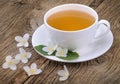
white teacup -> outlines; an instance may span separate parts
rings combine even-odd
[[[63,5],[57,6],[51,9],[45,14],[44,19],[44,23],[49,33],[50,39],[54,42],[63,47],[70,49],[75,49],[79,48],[81,49],[85,47],[90,45],[91,41],[94,39],[99,38],[106,35],[109,31],[110,29],[110,25],[108,21],[106,20],[102,20],[98,21],[98,13],[97,15],[96,11],[89,7],[85,5],[77,4],[65,4]],[[49,16],[55,13],[60,11],[64,11],[65,10],[76,10],[85,12],[92,15],[95,19],[95,21],[92,25],[87,28],[81,30],[73,31],[67,31],[59,30],[55,28],[54,28],[47,23],[47,21],[46,21]],[[104,25],[105,30],[102,31],[105,33],[100,33],[100,32],[96,30],[99,30],[101,28],[100,25]]]

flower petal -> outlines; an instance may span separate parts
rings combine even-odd
[[[37,69],[35,74],[39,74],[43,71],[41,69]]]
[[[50,52],[49,51],[48,47],[43,47],[42,50],[46,52]]]
[[[30,35],[27,33],[22,37],[27,40],[28,40]]]
[[[21,42],[19,41],[23,38],[20,36],[16,36],[15,39],[17,42]]]
[[[26,52],[23,48],[19,48],[19,52],[22,53],[26,53]]]
[[[16,59],[14,59],[14,63],[17,64],[18,64],[20,60]]]
[[[68,50],[68,49],[64,49],[63,51],[67,56]]]
[[[57,51],[55,55],[55,56],[60,57],[60,55],[58,51]]]
[[[27,72],[31,69],[27,66],[24,66],[23,69]]]
[[[31,68],[36,69],[37,67],[38,66],[34,63],[32,63],[31,66]]]
[[[24,66],[23,69],[27,72],[31,69],[27,66]]]
[[[1,66],[5,69],[9,67],[8,66],[6,62]]]
[[[64,66],[64,70],[65,70],[67,75],[69,76],[69,72],[65,64]]]
[[[24,45],[20,43],[19,43],[18,42],[17,47],[20,47]]]
[[[59,45],[54,45],[54,50],[56,50],[58,46]]]
[[[62,51],[62,49],[63,48],[59,47],[55,50],[60,51]]]
[[[16,65],[12,65],[14,66],[10,66],[10,69],[15,70],[17,69]]]
[[[59,70],[58,73],[59,76],[64,76],[66,72],[64,71],[66,70]]]
[[[27,58],[30,58],[32,54],[29,52],[27,52]]]
[[[48,55],[50,55],[54,52],[48,52]]]
[[[29,72],[27,72],[28,76],[34,75]]]
[[[10,55],[6,57],[6,61],[10,61],[12,58]]]
[[[19,54],[18,53],[15,57],[16,60],[20,60],[21,59],[21,55]]]
[[[30,44],[26,41],[24,45],[24,47],[28,47],[29,45]]]
[[[28,61],[28,59],[23,59],[21,60],[23,63],[27,63]]]
[[[61,81],[65,81],[68,77],[60,77],[59,80]]]

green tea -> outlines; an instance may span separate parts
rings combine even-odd
[[[47,22],[48,24],[54,28],[59,29],[57,30],[72,31],[81,30],[86,28],[90,26],[95,22],[95,18],[91,15],[88,13],[82,11],[72,10],[66,10],[64,11],[60,11],[55,13],[48,17]]]

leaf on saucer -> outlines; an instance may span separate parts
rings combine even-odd
[[[73,60],[78,58],[79,56],[79,54],[75,52],[71,51],[68,51],[67,57],[58,57],[56,56],[58,58],[65,60]],[[48,55],[48,53],[42,50],[42,48],[47,46],[44,45],[39,45],[34,47],[37,51],[46,56],[55,56],[56,51],[52,54],[50,55]]]

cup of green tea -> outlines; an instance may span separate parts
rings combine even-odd
[[[105,36],[108,33],[110,29],[110,25],[108,21],[106,20],[102,20],[98,21],[98,15],[95,10],[85,5],[79,4],[65,4],[63,5],[57,6],[49,10],[44,16],[44,24],[49,33],[50,38],[52,42],[54,42],[59,45],[66,48],[71,49],[83,48],[90,45],[90,44],[93,39],[97,39],[103,37],[101,36]],[[101,28],[100,25],[104,25],[106,29],[103,32],[105,33],[102,33],[98,36],[95,35],[99,32],[96,30],[99,30]]]

